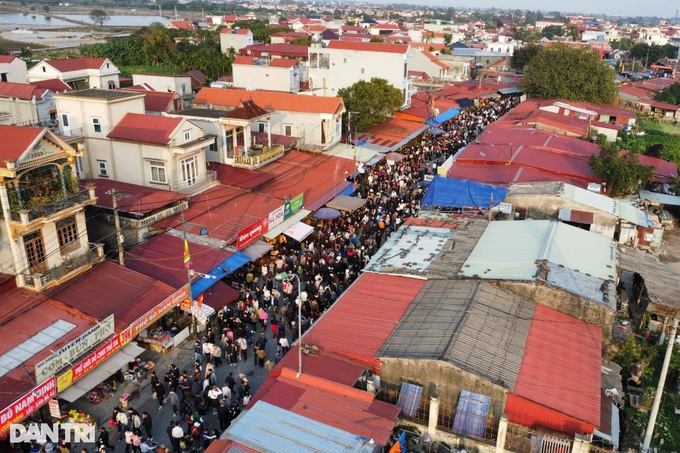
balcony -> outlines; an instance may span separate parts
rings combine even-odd
[[[66,260],[60,265],[52,268],[42,273],[33,271],[24,272],[21,275],[24,287],[40,291],[53,284],[60,282],[66,276],[79,270],[84,267],[92,265],[104,260],[103,244],[94,244],[90,243],[89,248],[85,253]]]
[[[77,128],[73,128],[65,131],[58,128],[53,130],[55,134],[68,143],[72,143],[84,139],[84,131],[82,127]]]
[[[169,190],[187,194],[195,194],[206,190],[217,184],[217,172],[208,170],[205,175],[197,176],[188,181],[185,180],[173,181],[169,183]]]
[[[249,148],[247,153],[244,153],[237,148],[238,153],[234,158],[234,162],[235,166],[238,166],[252,168],[256,168],[273,161],[283,156],[284,152],[284,147],[280,145],[269,146],[255,145]]]
[[[37,219],[42,218],[47,218],[52,215],[75,206],[86,204],[95,204],[96,198],[94,195],[94,191],[84,190],[65,196],[61,194],[49,197],[35,197],[19,206],[13,206],[10,212],[12,222],[17,222],[25,226]]]

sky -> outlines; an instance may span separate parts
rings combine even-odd
[[[675,18],[676,10],[680,5],[680,0],[558,0],[458,0],[454,1],[446,0],[415,0],[420,2],[447,6],[484,9],[494,7],[502,9],[513,9],[570,12],[576,13],[599,14],[605,14],[613,16],[655,16],[669,18]]]

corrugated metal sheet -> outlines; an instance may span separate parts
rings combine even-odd
[[[609,197],[578,187],[568,184],[564,184],[561,195],[563,197],[592,208],[620,218],[636,225],[647,226],[649,222],[645,212],[630,204],[621,200],[615,200]]]
[[[604,236],[554,221],[542,220],[531,220],[519,222],[491,222],[480,239],[459,273],[461,276],[494,279],[523,280],[535,280],[538,261],[546,261],[606,280],[615,280],[615,271],[617,260],[616,244]]]
[[[564,221],[590,225],[594,223],[594,214],[590,212],[568,208],[560,208],[558,214],[558,219]]]
[[[601,351],[602,343],[602,333],[601,328],[561,313],[541,305],[536,305],[514,394],[576,419],[581,420],[594,427],[599,426],[600,414]]]
[[[264,394],[260,396],[260,400],[342,430],[367,438],[371,438],[381,445],[386,445],[398,418],[399,408],[391,404],[374,399],[374,394],[305,373],[296,378],[296,372],[285,367],[273,386],[270,386]]]
[[[430,280],[424,287],[379,353],[380,357],[430,358],[444,360],[490,381],[514,389],[524,352],[524,347],[531,323],[535,303],[490,284],[463,280]]]
[[[226,438],[263,453],[303,453],[307,452],[342,453],[354,452],[359,453],[377,453],[382,448],[376,443],[371,444],[369,440],[277,407],[263,401],[259,401],[250,409],[242,413],[224,434]]]
[[[673,206],[680,206],[680,196],[669,195],[660,193],[652,192],[645,190],[640,190],[640,198],[643,200],[647,200],[655,203]]]
[[[515,423],[532,428],[544,428],[572,435],[576,433],[592,433],[595,428],[593,425],[579,420],[512,394],[508,394],[505,412],[508,416],[510,422]],[[599,409],[599,398],[596,401]]]
[[[453,426],[453,431],[468,437],[472,437],[482,439],[485,433],[487,417],[491,403],[491,397],[466,390],[462,390],[460,394]]]
[[[112,193],[111,189],[115,189],[118,195],[118,209],[122,212],[144,215],[163,208],[168,208],[175,205],[179,201],[188,198],[188,195],[165,190],[155,189],[102,178],[95,179],[82,179],[78,182],[83,186],[88,183],[93,183],[96,187],[95,191],[97,198],[96,205],[110,209],[113,209]]]
[[[364,273],[355,282],[314,325],[303,337],[303,343],[318,346],[323,352],[319,358],[327,352],[331,352],[363,362],[371,367],[379,350],[395,328],[406,310],[416,297],[425,284],[426,280],[370,273]],[[285,365],[295,370],[296,366]],[[284,359],[292,355],[287,353]]]
[[[560,288],[566,291],[583,297],[589,300],[606,305],[614,311],[616,311],[616,286],[613,281],[605,280],[584,274],[549,262],[544,268],[547,272],[545,277],[545,282],[552,286]]]
[[[676,273],[666,264],[661,262],[655,256],[640,250],[628,247],[620,246],[620,268],[632,272],[637,272],[642,275],[649,296],[654,303],[667,307],[675,309],[680,308],[680,285],[677,284],[680,280],[680,275]]]

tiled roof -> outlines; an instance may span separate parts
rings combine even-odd
[[[82,58],[74,58],[58,60],[44,60],[45,63],[63,73],[88,69],[93,69],[98,70],[103,66],[107,59],[105,58],[90,58],[84,57]]]
[[[0,167],[7,167],[5,160],[15,159],[16,160],[31,146],[36,139],[43,134],[44,130],[43,128],[0,125],[0,141],[3,145],[0,149]]]
[[[404,54],[408,52],[409,45],[368,42],[364,42],[344,41],[340,40],[338,41],[330,41],[327,48],[334,49],[338,49],[360,51],[395,53]]]
[[[308,47],[303,45],[295,45],[287,43],[276,43],[274,44],[255,44],[247,46],[239,50],[241,52],[245,51],[248,52],[257,52],[255,53],[267,52],[271,55],[281,55],[301,57],[308,57]]]
[[[114,128],[107,136],[108,138],[122,140],[153,144],[165,145],[169,143],[173,133],[183,120],[180,118],[164,117],[155,115],[149,115],[132,113],[128,113]]]
[[[255,60],[255,57],[250,56],[238,55],[234,58],[234,60],[232,64],[241,65],[253,65]]]
[[[0,63],[10,63],[16,59],[17,58],[11,55],[0,55]]]
[[[292,67],[298,64],[297,60],[292,59],[288,59],[278,58],[273,60],[270,64],[271,67],[282,67],[287,68]]]
[[[124,329],[173,293],[175,289],[167,284],[110,261],[105,261],[94,267],[89,271],[49,290],[48,294],[54,300],[88,315],[100,320],[113,313],[117,332]]]
[[[421,53],[427,57],[430,61],[434,63],[438,66],[443,69],[448,69],[448,65],[439,60],[437,57],[430,52],[426,50],[422,50]]]
[[[160,209],[172,206],[178,201],[187,198],[187,195],[175,192],[131,184],[103,178],[96,179],[86,179],[80,180],[81,185],[91,183],[96,186],[95,191],[97,198],[96,205],[104,208],[113,209],[111,190],[115,189],[118,195],[118,209],[122,212],[139,215],[143,215],[148,214]]]
[[[247,120],[254,120],[268,114],[268,112],[259,106],[251,100],[243,100],[232,110],[224,115],[227,119],[228,118]]]
[[[145,111],[150,112],[167,112],[173,104],[174,100],[178,97],[176,93],[172,92],[158,92],[155,91],[151,92],[146,92],[144,97]]]
[[[288,93],[264,91],[259,90],[251,91],[239,89],[226,89],[205,87],[199,91],[194,100],[194,105],[205,104],[211,104],[219,106],[235,107],[243,100],[251,99],[258,105],[267,110],[333,114],[340,111],[344,105],[342,99],[338,97],[304,96]]]
[[[25,100],[30,100],[34,98],[38,100],[42,99],[43,95],[48,91],[46,88],[42,88],[29,84],[6,82],[0,82],[0,97],[10,97]]]
[[[31,85],[38,87],[47,89],[55,93],[66,92],[73,91],[71,87],[66,84],[66,83],[59,79],[48,79],[50,80],[45,80],[30,82]]]
[[[188,20],[182,20],[178,21],[170,21],[169,24],[178,29],[193,30],[196,28],[192,21]]]
[[[602,343],[602,332],[601,328],[561,313],[541,305],[536,305],[514,394],[598,427],[600,420],[600,394]]]

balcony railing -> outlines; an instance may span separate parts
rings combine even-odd
[[[11,209],[11,220],[20,223],[27,224],[38,218],[47,217],[55,213],[86,202],[91,200],[89,190],[83,190],[70,195],[40,204],[36,204],[39,200],[35,198],[30,201],[24,209]]]
[[[103,245],[90,243],[89,248],[85,253],[66,260],[61,265],[52,268],[43,273],[35,272],[26,272],[22,273],[22,277],[25,287],[33,288],[39,290],[46,286],[51,282],[58,281],[70,273],[77,270],[82,267],[94,264],[104,259],[103,249]]]
[[[68,142],[73,140],[77,140],[84,137],[84,131],[82,127],[77,128],[73,128],[68,130],[55,129],[54,131],[56,135]]]
[[[247,166],[257,167],[266,163],[283,155],[284,151],[284,147],[281,145],[275,145],[270,147],[264,147],[260,148],[254,147],[249,148],[248,155],[241,155],[235,156],[234,161],[235,163]]]
[[[200,192],[212,186],[217,180],[217,172],[208,170],[205,175],[195,177],[189,181],[182,180],[178,181],[174,181],[169,184],[169,189],[172,191],[189,194]]]
[[[142,219],[129,219],[130,225],[133,228],[137,229],[150,226],[159,221],[169,217],[177,214],[188,209],[188,202],[182,201],[180,204],[156,213],[150,216],[146,217]]]

